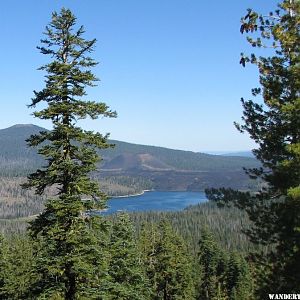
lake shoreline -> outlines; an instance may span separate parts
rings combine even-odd
[[[110,200],[114,199],[125,198],[140,196],[146,193],[146,192],[155,191],[153,190],[143,190],[142,192],[134,194],[124,195],[116,196],[112,196],[111,195]]]
[[[205,190],[195,190],[190,191],[186,190],[161,190],[149,189],[151,190],[146,189],[139,193],[126,195],[113,196],[109,196],[109,200],[123,198],[127,198],[140,196],[146,193],[147,192],[175,192],[173,193],[180,192],[196,192],[205,193]]]

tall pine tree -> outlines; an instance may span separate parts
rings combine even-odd
[[[109,272],[110,280],[109,299],[122,300],[143,300],[150,299],[151,291],[149,282],[143,265],[140,256],[136,242],[132,223],[130,220],[128,215],[124,213],[117,214],[117,221],[113,224],[109,247],[110,257]]]
[[[187,299],[185,300],[195,299],[195,287],[193,279],[193,270],[192,265],[186,244],[180,236],[173,231],[171,225],[166,221],[162,221],[157,224],[145,224],[140,236],[140,246],[142,257],[148,277],[151,283],[154,293],[152,299],[160,300]]]
[[[198,300],[213,299],[248,300],[253,299],[253,281],[249,266],[241,254],[233,252],[224,251],[207,228],[203,228],[201,231],[201,237],[199,241],[199,251],[198,255],[201,274],[198,296]]]
[[[104,230],[103,222],[98,220],[97,216],[91,216],[88,211],[104,207],[105,196],[99,189],[98,183],[90,179],[90,172],[96,170],[96,165],[99,160],[96,149],[109,147],[106,136],[90,131],[86,131],[76,126],[77,121],[89,117],[96,120],[99,116],[106,117],[115,117],[116,113],[110,110],[105,103],[85,100],[86,92],[86,87],[95,85],[97,79],[90,69],[97,64],[89,55],[93,50],[96,40],[86,40],[82,37],[84,33],[84,27],[76,28],[76,18],[70,10],[63,8],[59,13],[53,12],[50,24],[46,27],[45,38],[41,40],[40,52],[50,57],[51,61],[39,68],[46,72],[45,81],[45,87],[40,91],[34,91],[35,96],[29,106],[34,107],[41,105],[42,109],[33,113],[35,117],[53,122],[53,129],[31,136],[28,140],[29,146],[38,147],[38,152],[46,158],[47,165],[29,176],[24,188],[35,188],[37,194],[42,194],[47,187],[54,186],[57,190],[57,195],[47,201],[45,210],[31,223],[29,230],[32,237],[36,244],[37,257],[36,270],[39,275],[39,279],[36,283],[33,293],[44,299],[92,299],[97,298],[95,294],[101,285],[99,272],[103,259],[96,231],[100,227]]]
[[[254,299],[253,290],[253,286],[254,284],[250,268],[245,259],[239,254],[235,252],[231,252],[227,264],[225,276],[226,280],[226,286],[229,299],[234,300],[247,300]]]
[[[300,288],[300,149],[300,24],[300,2],[296,0],[284,0],[279,5],[277,10],[266,15],[260,15],[250,9],[242,21],[241,32],[251,34],[246,38],[252,46],[258,48],[268,48],[266,57],[253,54],[246,56],[242,55],[240,63],[244,66],[248,62],[258,67],[260,87],[252,89],[252,95],[261,97],[264,103],[260,104],[251,100],[241,100],[244,109],[242,125],[236,124],[237,128],[242,132],[247,132],[258,145],[258,149],[253,151],[255,155],[262,163],[262,168],[247,171],[252,178],[261,178],[266,184],[264,188],[254,195],[230,190],[211,190],[207,192],[211,199],[224,203],[232,201],[240,208],[245,209],[253,223],[253,228],[248,232],[253,242],[267,245],[273,245],[273,249],[262,262],[268,266],[265,273],[261,278],[260,286],[264,288],[263,297],[268,292],[299,292]]]
[[[225,255],[215,240],[213,236],[208,230],[209,229],[204,228],[201,232],[201,238],[199,242],[199,253],[198,253],[201,272],[201,276],[199,294],[198,300],[199,299],[207,300],[212,299],[222,299],[226,296],[225,287],[226,283],[225,278],[225,274],[226,260]]]

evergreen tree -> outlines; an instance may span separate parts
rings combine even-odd
[[[233,202],[239,207],[246,210],[254,226],[247,232],[255,243],[271,246],[266,261],[262,258],[261,263],[268,266],[261,278],[260,285],[265,288],[262,297],[268,292],[288,293],[299,292],[300,286],[300,160],[300,39],[299,31],[300,23],[300,2],[296,0],[284,0],[279,5],[278,10],[267,15],[260,15],[249,9],[247,15],[242,19],[241,32],[251,34],[247,39],[253,47],[264,48],[269,48],[267,57],[257,57],[254,53],[249,57],[242,55],[240,63],[244,66],[248,62],[257,66],[259,73],[260,87],[252,89],[253,96],[261,96],[264,102],[260,104],[250,100],[242,100],[244,111],[241,125],[235,124],[241,132],[247,132],[258,145],[258,149],[253,151],[262,164],[262,168],[248,170],[249,175],[253,178],[262,178],[266,184],[264,188],[255,195],[230,190],[208,191],[209,198],[221,202]]]
[[[225,253],[222,252],[219,246],[215,240],[213,236],[208,230],[209,229],[204,228],[201,232],[201,238],[199,242],[199,254],[198,252],[200,266],[202,275],[200,280],[201,284],[200,283],[199,299],[207,300],[212,299],[223,299],[226,295],[225,290],[226,286],[225,276],[226,260]]]
[[[199,298],[200,300],[210,299],[247,300],[253,299],[253,281],[249,266],[243,257],[239,254],[235,252],[225,252],[216,241],[214,237],[208,229],[206,228],[201,230],[201,238],[199,242],[199,262],[202,273],[200,281]]]
[[[193,279],[193,275],[192,264],[187,249],[187,247],[181,237],[176,234],[169,223],[165,221],[161,221],[158,225],[151,224],[148,226],[145,225],[142,231],[140,243],[144,264],[145,265],[148,277],[152,285],[154,292],[152,299],[162,299],[166,300],[181,299],[195,299],[195,287]]]
[[[109,245],[110,257],[109,271],[110,279],[109,299],[124,300],[137,300],[150,299],[150,286],[143,267],[135,240],[133,226],[127,214],[122,213],[117,216],[117,220],[114,224],[112,228],[111,240]]]
[[[87,86],[94,86],[97,79],[90,70],[97,63],[88,55],[94,48],[96,40],[86,40],[82,37],[84,30],[82,26],[76,29],[76,19],[70,10],[63,8],[60,13],[53,12],[50,24],[46,27],[45,38],[41,40],[42,46],[38,47],[42,54],[50,56],[53,60],[39,68],[46,72],[45,86],[40,92],[34,91],[35,96],[29,106],[34,107],[40,104],[44,108],[33,113],[35,117],[53,122],[53,129],[31,136],[28,140],[29,145],[38,147],[38,152],[46,158],[47,165],[29,176],[24,188],[35,188],[37,194],[42,194],[48,186],[54,186],[57,190],[57,196],[47,201],[45,210],[31,223],[29,230],[32,237],[36,244],[37,257],[36,270],[39,275],[39,279],[36,283],[33,293],[42,299],[93,299],[99,291],[101,274],[99,274],[100,266],[103,261],[102,251],[99,247],[97,230],[106,228],[98,217],[92,216],[88,211],[104,207],[105,195],[100,191],[97,183],[92,181],[89,176],[90,172],[96,170],[96,164],[99,160],[96,149],[109,147],[106,136],[90,131],[86,131],[76,126],[77,121],[89,117],[96,120],[99,116],[110,117],[116,117],[115,112],[110,111],[106,104],[85,100]]]
[[[229,299],[234,300],[248,300],[253,299],[253,281],[249,266],[244,258],[239,254],[234,252],[230,254],[227,265],[225,277],[226,279],[226,287]]]
[[[10,236],[9,239],[1,237],[0,242],[0,299],[9,299],[13,300],[26,299],[30,298],[30,288],[35,279],[35,275],[32,271],[32,267],[34,260],[32,246],[28,237],[19,235],[20,236]]]

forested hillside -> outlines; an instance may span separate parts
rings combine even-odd
[[[113,149],[101,151],[102,155],[107,159],[111,159],[123,154],[128,153],[137,155],[140,154],[149,154],[167,165],[165,168],[171,168],[175,170],[204,171],[217,171],[240,170],[244,167],[251,167],[258,166],[258,162],[254,159],[249,157],[238,157],[240,156],[225,157],[218,155],[213,155],[188,151],[176,150],[160,147],[140,145],[112,140],[110,141],[117,146]]]
[[[247,190],[257,189],[259,182],[255,182],[249,179],[244,173],[243,168],[256,167],[260,164],[254,158],[240,157],[226,157],[188,151],[175,150],[159,147],[139,145],[112,140],[111,142],[116,147],[98,151],[103,160],[99,166],[100,172],[94,172],[94,176],[105,181],[104,185],[104,189],[107,193],[107,181],[116,186],[108,193],[114,195],[125,194],[129,194],[134,191],[142,191],[144,186],[160,190],[191,190],[196,191],[203,190],[210,187],[222,187],[222,186]],[[28,147],[25,142],[32,134],[36,134],[44,129],[34,125],[16,125],[9,128],[0,130],[0,141],[2,146],[0,150],[0,176],[12,177],[15,176],[26,176],[32,171],[46,164],[41,156],[36,153],[37,149]],[[142,178],[147,184],[142,186],[138,184],[137,186],[128,185],[124,179],[127,177],[129,182],[137,182],[136,178]]]
[[[230,157],[225,157],[218,155],[211,155],[203,153],[198,153],[190,151],[175,150],[161,147],[150,146],[134,144],[113,140],[108,141],[116,146],[111,149],[103,150],[99,151],[104,161],[102,165],[104,169],[117,169],[125,171],[128,169],[142,168],[144,163],[154,170],[169,170],[192,171],[240,171],[244,166],[245,168],[258,166],[258,162],[254,158],[234,156]],[[0,141],[2,146],[0,150],[0,154],[1,172],[14,172],[4,167],[11,165],[13,170],[21,169],[25,172],[35,167],[33,165],[40,165],[43,160],[40,156],[36,154],[36,150],[27,146],[25,140],[29,138],[31,134],[36,134],[40,131],[45,131],[45,129],[34,125],[26,124],[21,124],[0,130]]]
[[[20,124],[4,129],[0,129],[0,142],[1,146],[0,153],[0,176],[23,176],[29,173],[42,165],[43,161],[42,157],[37,154],[35,149],[28,147],[25,140],[28,139],[31,134],[36,134],[40,131],[45,130],[42,128],[34,125],[26,124]]]
[[[224,211],[209,205],[196,207],[191,210],[176,214],[140,214],[128,216],[123,214],[114,215],[113,219],[101,220],[101,226],[106,229],[101,231],[101,245],[97,245],[101,251],[96,265],[101,271],[97,277],[91,277],[97,284],[97,289],[90,289],[97,295],[101,294],[109,299],[132,299],[141,300],[163,299],[163,293],[168,294],[167,300],[180,296],[185,300],[202,299],[220,299],[220,294],[234,300],[246,300],[253,299],[255,283],[252,277],[254,266],[247,263],[242,253],[247,253],[249,249],[249,244],[239,232],[240,227],[239,222],[240,216],[234,212]],[[1,252],[0,295],[6,299],[20,299],[29,298],[37,292],[32,287],[40,286],[39,276],[34,267],[37,259],[31,239],[27,236],[21,235],[6,235],[0,239]],[[22,226],[20,222],[14,222],[15,229]],[[212,225],[212,232],[208,229]],[[193,240],[190,238],[195,234]],[[42,244],[38,247],[46,246]],[[133,224],[130,219],[134,220]]]

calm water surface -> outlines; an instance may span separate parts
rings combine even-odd
[[[181,210],[185,208],[190,205],[194,205],[207,200],[204,192],[162,192],[153,191],[149,192],[146,192],[142,195],[132,197],[112,198],[108,201],[108,210],[104,213],[108,214],[116,212],[120,210],[123,211],[176,211]]]

